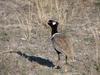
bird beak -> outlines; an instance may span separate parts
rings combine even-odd
[[[48,22],[48,25],[50,25],[50,22]]]

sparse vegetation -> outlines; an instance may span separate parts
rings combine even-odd
[[[100,7],[99,9],[100,0],[0,0],[0,75],[99,75],[100,73],[100,62],[100,12]],[[48,25],[47,26],[47,22],[49,19],[53,19],[58,21],[60,24],[58,29],[63,32],[67,34],[65,35],[72,36],[72,40],[74,52],[76,61],[75,62],[71,62],[70,65],[61,65],[63,66],[61,70],[57,70],[52,68],[45,65],[39,64],[39,62],[31,62],[25,58],[24,59],[25,53],[28,56],[38,57],[45,60],[52,61],[54,65],[56,60],[57,60],[57,56],[56,52],[52,48],[50,40],[49,41],[50,35],[50,29]],[[16,53],[16,51],[21,51],[24,55],[24,56],[21,56]],[[64,63],[63,60],[64,60],[62,57],[62,63]],[[98,63],[95,65],[93,64]],[[15,51],[15,53],[12,52]]]
[[[97,71],[100,72],[100,64],[95,64],[96,68]]]

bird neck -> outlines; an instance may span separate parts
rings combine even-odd
[[[52,30],[51,35],[55,35],[53,34],[58,33],[58,31],[56,27],[52,28]]]

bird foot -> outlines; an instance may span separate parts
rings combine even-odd
[[[61,69],[61,67],[57,65],[55,65],[54,69]]]

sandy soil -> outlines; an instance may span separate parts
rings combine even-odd
[[[0,75],[99,75],[100,73],[100,0],[0,0]],[[59,28],[59,32],[65,33],[66,35],[71,36],[72,44],[72,48],[74,52],[75,60],[77,61],[71,62],[70,61],[70,65],[68,65],[62,64],[62,68],[60,69],[55,69],[53,68],[56,63],[57,59],[57,55],[53,48],[52,47],[50,40],[50,28],[47,24],[48,19],[53,19],[57,20],[60,24],[58,30]],[[64,63],[64,60],[62,56],[62,63]]]

